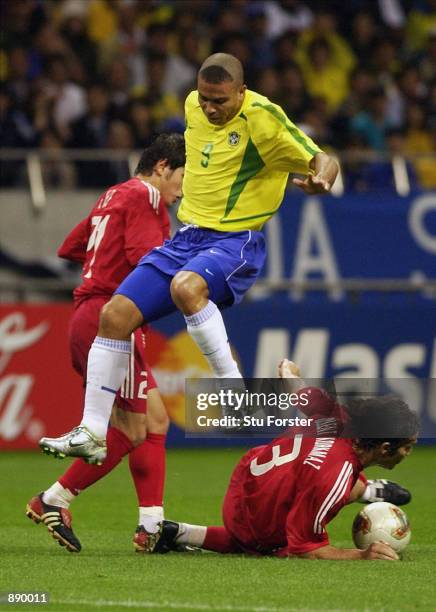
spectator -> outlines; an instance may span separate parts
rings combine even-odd
[[[13,102],[11,95],[3,86],[0,90],[0,141],[3,147],[17,148],[33,146],[35,137],[33,129],[26,115],[21,111],[15,108]],[[22,177],[24,168],[22,162],[10,161],[2,161],[0,175],[2,186],[15,186]]]
[[[186,29],[180,29],[178,36],[178,48],[180,56],[191,66],[198,69],[203,61],[208,56],[208,48],[201,36],[201,33],[194,28]]]
[[[4,29],[0,54],[0,78],[9,92],[2,102],[1,130],[6,142],[39,144],[53,148],[68,144],[99,148],[108,147],[111,121],[119,121],[111,131],[128,141],[129,127],[134,146],[144,147],[155,130],[183,130],[183,99],[195,83],[195,74],[204,57],[214,48],[234,54],[245,64],[248,86],[257,88],[283,107],[295,122],[303,122],[324,144],[355,151],[360,147],[365,155],[373,150],[386,151],[385,131],[405,127],[406,150],[421,155],[434,148],[433,137],[436,120],[436,23],[434,14],[436,0],[417,0],[410,5],[399,0],[326,0],[314,2],[295,0],[232,0],[228,2],[197,0],[146,2],[139,0],[60,0],[51,3],[40,0],[3,1]],[[430,158],[414,160],[420,181],[428,187],[434,181]],[[95,94],[96,105],[90,100],[89,111],[84,93],[89,83],[106,83],[108,92]],[[93,186],[100,161],[87,178],[79,171],[79,183]],[[95,111],[99,99],[105,99],[103,113]],[[358,168],[356,185],[362,184],[362,174]],[[20,172],[10,180],[20,181]],[[375,86],[383,93],[373,95]],[[360,66],[353,68],[357,56]]]
[[[125,116],[129,99],[129,95],[133,84],[129,67],[123,58],[117,58],[112,62],[107,75],[108,88],[111,113],[114,117],[121,118]]]
[[[380,85],[385,85],[391,82],[394,77],[398,74],[401,68],[401,63],[398,50],[397,45],[393,38],[381,36],[378,41],[375,42],[370,56],[369,65],[373,72],[377,75],[377,79]]]
[[[309,98],[305,86],[302,74],[299,68],[296,64],[290,64],[282,70],[279,77],[280,87],[279,94],[274,100],[282,106],[288,116],[294,121],[298,121],[302,113],[309,103]]]
[[[115,4],[107,0],[87,0],[89,4],[88,11],[88,32],[91,39],[99,45],[100,49],[110,42],[115,35],[118,22],[118,16],[115,8]]]
[[[158,127],[163,125],[165,121],[177,119],[183,123],[183,107],[181,102],[177,96],[165,93],[163,89],[167,56],[154,53],[149,55],[147,60],[148,82],[148,87],[146,92],[147,98],[150,103],[152,120]]]
[[[405,66],[398,76],[398,82],[399,88],[404,100],[404,104],[411,103],[422,103],[427,98],[428,90],[421,77],[417,66],[413,64],[409,65]]]
[[[248,41],[244,34],[240,33],[230,33],[225,37],[221,38],[220,44],[219,48],[221,52],[227,53],[233,55],[239,59],[244,68],[245,81],[249,88],[253,86],[256,74],[256,70],[252,62],[252,57]]]
[[[361,11],[353,17],[351,30],[352,34],[350,42],[355,55],[361,62],[365,62],[370,56],[374,45],[379,35],[378,28],[371,12]]]
[[[152,141],[154,133],[154,128],[151,116],[151,109],[148,101],[144,98],[138,98],[132,100],[129,105],[128,114],[129,125],[133,134],[134,142],[134,148],[139,149],[145,149]]]
[[[368,110],[363,110],[351,119],[351,131],[362,139],[364,143],[376,151],[385,151],[385,135],[390,126],[387,117],[387,97],[383,89],[377,88],[370,92],[367,102],[367,106]]]
[[[417,63],[422,79],[428,83],[436,80],[436,26],[435,29],[429,32],[427,43],[424,51],[420,53],[417,59]]]
[[[407,23],[407,40],[409,45],[412,50],[420,50],[424,48],[431,32],[436,30],[436,0],[422,0],[422,2],[415,4],[408,16]]]
[[[274,40],[274,44],[275,62],[277,69],[281,70],[285,69],[290,64],[295,64],[295,59],[297,47],[297,42],[296,35],[290,31],[283,34],[283,35]]]
[[[350,46],[347,42],[337,31],[337,25],[336,16],[330,11],[326,7],[315,14],[313,24],[311,28],[301,33],[298,40],[297,59],[301,65],[307,64],[307,57],[310,56],[310,48],[312,43],[316,40],[320,40],[325,41],[329,49],[330,59],[331,63],[343,73],[347,75],[352,71],[356,64],[356,59]]]
[[[375,87],[375,80],[373,74],[366,68],[362,66],[356,68],[350,76],[350,82],[349,93],[346,99],[330,122],[331,128],[334,134],[334,144],[336,148],[342,149],[346,147],[350,138],[350,130],[352,118],[364,111],[369,94]]]
[[[68,146],[72,148],[86,149],[98,149],[108,146],[109,134],[110,116],[108,111],[109,107],[109,100],[107,88],[102,84],[94,83],[87,89],[87,112],[82,114],[80,118],[71,125],[71,136],[68,142]],[[101,187],[101,177],[105,171],[105,162],[97,161],[77,161],[76,165],[80,186],[85,187]]]
[[[263,68],[259,73],[256,79],[254,89],[263,95],[264,95],[270,99],[278,100],[280,93],[280,84],[277,72],[274,68]]]
[[[115,5],[117,9],[117,24],[115,30],[110,38],[105,39],[100,45],[100,58],[101,66],[107,69],[115,58],[121,56],[128,65],[134,87],[144,87],[145,65],[144,53],[146,49],[146,35],[143,29],[137,25],[136,21],[138,16],[138,4],[131,2],[123,2]]]
[[[407,127],[405,143],[405,154],[412,157],[412,162],[417,174],[420,184],[425,188],[430,189],[436,187],[436,180],[435,163],[433,155],[435,150],[432,136],[430,126],[426,126],[426,117],[423,105],[413,103],[408,106],[407,115]]]
[[[110,117],[108,110],[109,108],[109,99],[107,87],[100,83],[92,83],[86,92],[87,108],[86,112],[75,122],[71,125],[71,137],[68,145],[75,148],[99,148],[107,146],[108,132]]]
[[[373,90],[376,84],[373,74],[366,68],[362,66],[356,68],[350,76],[350,91],[340,110],[342,115],[343,114],[350,118],[363,110],[369,93]]]
[[[323,38],[314,38],[308,47],[307,52],[307,56],[303,55],[300,59],[300,66],[308,93],[313,97],[322,97],[326,100],[330,114],[333,114],[345,99],[348,93],[348,80],[346,70],[336,65],[330,44]]]
[[[76,179],[74,166],[69,162],[65,161],[59,154],[62,149],[62,142],[54,131],[46,130],[40,135],[39,142],[39,146],[41,150],[48,150],[50,154],[49,159],[42,159],[41,164],[41,168],[44,185],[50,188],[63,189],[73,189],[76,183]]]
[[[32,42],[32,38],[47,20],[46,8],[44,4],[34,0],[27,0],[18,2],[2,2],[1,10],[2,12],[2,41],[6,49],[16,45],[17,41],[26,48],[30,46]]]
[[[70,2],[68,12],[64,8],[63,15],[64,20],[62,24],[61,32],[71,49],[74,49],[75,54],[87,68],[88,78],[93,79],[97,77],[97,46],[89,37],[87,32],[86,15],[86,5]]]
[[[133,135],[131,129],[127,123],[116,120],[110,123],[108,137],[108,147],[115,151],[117,150],[124,151],[126,154],[132,150],[134,143]],[[128,164],[124,155],[122,159],[110,160],[107,164],[107,169],[100,179],[104,178],[104,185],[111,185],[126,181],[130,178],[130,173]]]
[[[201,61],[199,57],[200,48],[198,38],[193,30],[188,30],[180,34],[178,38],[179,45],[178,46],[179,53],[175,54],[166,54],[167,59],[163,89],[166,93],[174,95],[183,96],[188,90],[192,90],[195,86],[196,82],[196,75]]]
[[[310,138],[315,139],[323,150],[332,145],[332,139],[326,115],[325,113],[319,112],[319,108],[315,104],[306,108],[303,113],[301,120],[297,126],[305,132]]]
[[[249,38],[249,42],[251,53],[251,65],[254,70],[262,69],[271,67],[274,62],[274,58],[273,45],[271,39],[268,35],[268,23],[265,8],[263,4],[253,2],[248,4],[247,10],[248,30],[250,34]]]
[[[307,4],[298,0],[286,0],[276,1],[270,0],[264,3],[267,20],[267,29],[268,35],[272,40],[280,36],[287,31],[301,31],[307,29],[312,25],[313,19],[313,14]]]
[[[8,88],[12,95],[16,107],[22,110],[26,110],[29,100],[31,85],[31,73],[30,56],[26,48],[22,46],[15,46],[9,51],[8,60]]]
[[[76,120],[85,112],[86,106],[86,102],[85,93],[82,87],[70,81],[65,58],[62,54],[49,57],[46,70],[47,78],[45,89],[48,95],[53,101],[53,116],[58,132],[64,140],[68,137],[70,123]]]
[[[385,135],[386,146],[389,157],[369,163],[363,166],[360,178],[360,187],[361,191],[370,192],[396,191],[396,183],[391,156],[405,157],[406,144],[404,131],[399,129],[393,129],[387,131]],[[413,166],[408,160],[406,163],[406,169],[411,190],[414,191],[418,189],[418,183],[415,171]]]

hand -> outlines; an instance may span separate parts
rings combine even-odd
[[[318,175],[310,175],[304,180],[296,178],[295,177],[292,181],[293,184],[302,189],[305,193],[309,195],[318,194],[324,194],[330,192],[331,188],[331,184],[327,180],[322,178]]]
[[[377,559],[394,561],[392,560],[399,560],[399,556],[388,544],[381,542],[373,542],[366,550],[361,551],[362,559],[369,560],[375,560]]]
[[[287,359],[283,359],[279,364],[278,369],[278,374],[280,378],[300,378],[300,370],[298,366],[293,362]]]

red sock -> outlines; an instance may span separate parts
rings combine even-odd
[[[234,553],[241,552],[241,549],[237,543],[225,527],[216,526],[218,527],[207,527],[206,536],[202,548],[221,553]]]
[[[68,488],[72,493],[76,495],[80,492],[96,482],[112,470],[115,466],[119,464],[122,458],[134,448],[128,437],[118,429],[114,427],[109,427],[107,437],[107,457],[101,466],[87,464],[81,459],[77,459],[68,469],[58,481],[64,488]]]
[[[165,450],[166,434],[158,434],[148,433],[146,440],[129,454],[129,465],[136,490],[139,504],[140,507],[163,506],[163,496],[165,480]]]

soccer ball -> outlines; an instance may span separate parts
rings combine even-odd
[[[397,552],[401,551],[410,543],[411,533],[409,522],[405,512],[393,504],[386,502],[375,502],[368,505],[358,513],[354,520],[352,528],[352,535],[355,545],[360,549],[367,549],[373,542],[381,541],[386,543]]]

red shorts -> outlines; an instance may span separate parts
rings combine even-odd
[[[247,463],[251,462],[251,455],[258,449],[253,449],[245,454],[234,470],[223,502],[223,519],[224,525],[238,546],[240,551],[245,553],[258,555],[263,553],[258,548],[255,538],[246,524],[243,503],[243,494],[241,485],[242,479],[242,474],[246,469]]]
[[[115,401],[120,408],[128,411],[145,414],[147,410],[147,391],[158,386],[146,361],[145,352],[145,333],[139,328],[132,336],[132,352],[125,381],[117,395]],[[99,314],[102,307],[110,298],[96,297],[81,302],[74,312],[70,323],[69,338],[70,350],[73,367],[82,377],[85,383],[86,379],[87,363],[88,354],[98,330]]]

